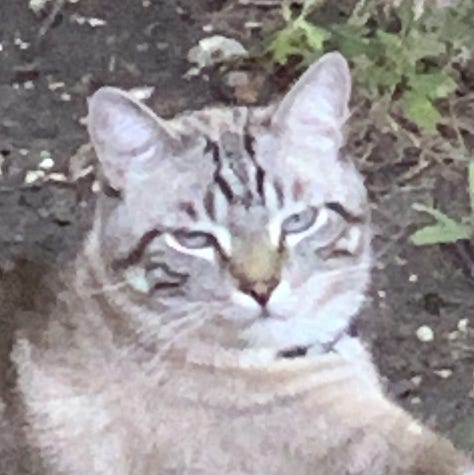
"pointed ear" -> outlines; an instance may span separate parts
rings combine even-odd
[[[149,109],[126,92],[119,89],[108,87],[102,87],[88,100],[88,129],[91,140],[103,168],[105,175],[111,186],[119,190],[124,188],[127,176],[130,172],[154,165],[162,158],[171,138],[164,122]]]
[[[288,128],[296,130],[304,130],[304,132],[317,131],[332,133],[340,128],[349,115],[348,106],[351,89],[351,80],[347,61],[339,52],[333,52],[324,55],[305,72],[282,101],[273,119],[273,124],[282,129]]]

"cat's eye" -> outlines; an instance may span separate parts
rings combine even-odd
[[[301,233],[307,230],[315,224],[318,214],[318,210],[315,208],[308,208],[300,213],[296,213],[286,218],[281,225],[282,231],[285,234],[292,234]]]
[[[176,231],[173,235],[176,241],[182,246],[188,249],[201,249],[217,245],[215,237],[211,234],[199,231]]]

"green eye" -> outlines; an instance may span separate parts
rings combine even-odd
[[[211,234],[203,232],[197,231],[185,232],[187,231],[176,231],[173,235],[177,242],[182,246],[189,249],[200,249],[215,246],[216,242],[215,237]]]
[[[284,234],[294,234],[303,232],[313,226],[316,220],[318,213],[317,209],[313,208],[309,208],[301,212],[291,215],[284,220],[282,224],[282,230]]]

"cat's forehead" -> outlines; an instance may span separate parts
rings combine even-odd
[[[183,134],[199,134],[204,135],[214,142],[226,143],[230,145],[235,141],[237,136],[243,136],[247,134],[257,134],[260,130],[264,129],[275,106],[268,106],[264,108],[255,108],[239,107],[210,107],[197,111],[186,112],[181,114],[171,121],[171,124]]]

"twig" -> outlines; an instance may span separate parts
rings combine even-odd
[[[66,2],[66,0],[55,0],[52,8],[46,19],[45,19],[40,28],[36,40],[36,44],[39,44],[50,29]]]
[[[238,3],[245,6],[270,7],[278,7],[282,5],[282,0],[238,0]]]

